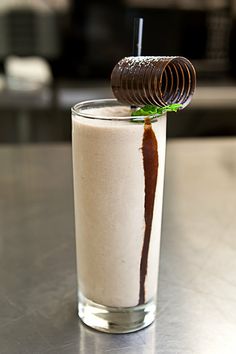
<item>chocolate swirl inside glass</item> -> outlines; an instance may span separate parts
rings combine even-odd
[[[191,62],[187,59],[183,57],[177,56],[158,57],[154,56],[147,57],[145,56],[139,56],[137,57],[125,57],[116,64],[111,75],[111,84],[114,95],[120,102],[136,106],[141,106],[149,104],[163,107],[175,103],[183,104],[183,107],[187,106],[191,100],[196,86],[196,72]]]

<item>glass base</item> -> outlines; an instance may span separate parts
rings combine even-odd
[[[132,307],[109,307],[97,304],[84,297],[81,293],[79,295],[78,314],[83,323],[92,328],[102,332],[111,333],[128,333],[140,330],[148,326],[155,320],[156,312],[156,303],[153,299],[146,304]]]

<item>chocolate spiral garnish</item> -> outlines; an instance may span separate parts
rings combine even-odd
[[[174,103],[178,103],[183,105],[183,107],[187,106],[193,95],[196,84],[196,73],[194,68],[190,61],[183,57],[174,56],[172,57],[140,57],[127,57],[118,62],[114,68],[111,75],[111,84],[114,95],[120,102],[136,106],[142,106],[148,104],[159,106],[165,106]]]

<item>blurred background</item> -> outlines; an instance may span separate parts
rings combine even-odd
[[[70,107],[80,100],[99,98],[112,97],[109,82],[111,70],[118,60],[127,55],[132,55],[133,18],[139,16],[144,18],[143,55],[182,55],[191,59],[197,69],[198,85],[195,96],[190,106],[182,112],[170,115],[168,122],[168,137],[225,136],[236,135],[236,0],[85,0],[0,0],[0,143],[50,142],[67,141],[71,139]]]

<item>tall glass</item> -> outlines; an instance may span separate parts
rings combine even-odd
[[[112,333],[125,333],[132,332],[145,327],[152,323],[155,318],[156,308],[161,227],[166,138],[166,116],[155,119],[150,123],[146,118],[146,123],[135,122],[129,115],[129,107],[110,99],[105,99],[80,103],[72,107],[72,140],[75,214],[78,287],[78,313],[81,320],[90,327],[102,331]]]

